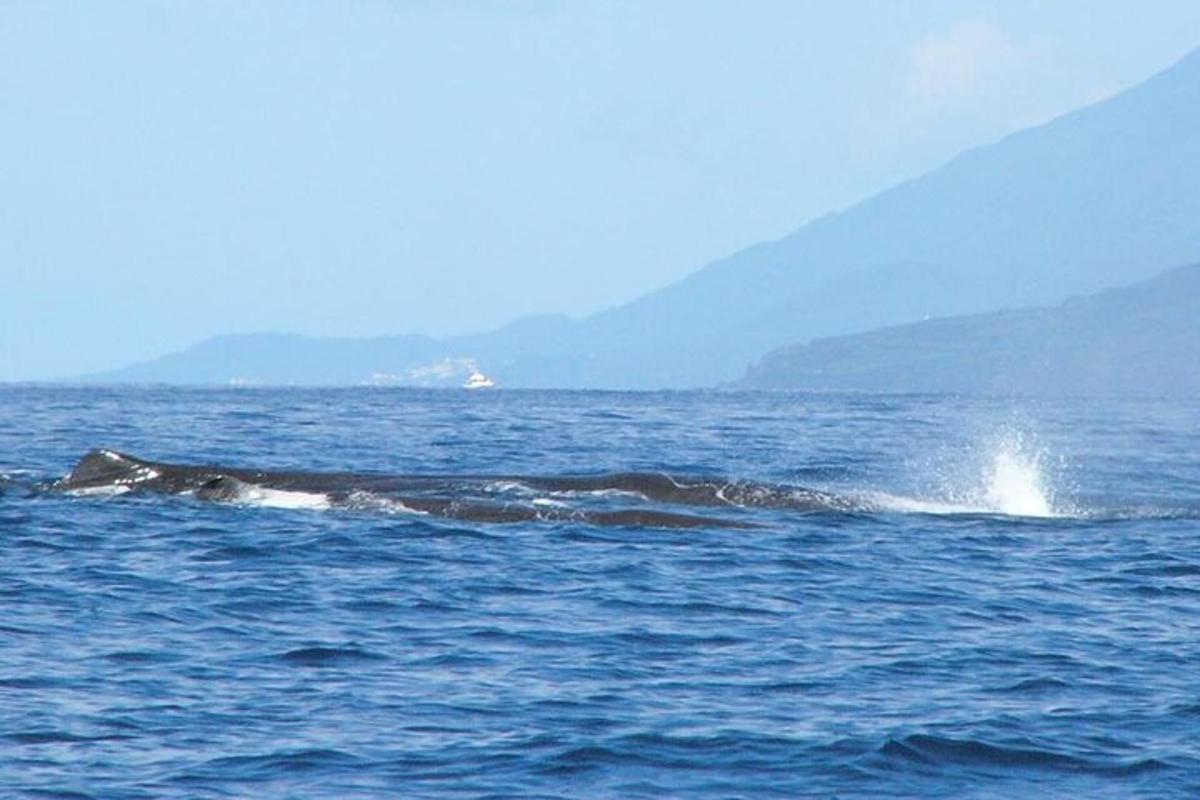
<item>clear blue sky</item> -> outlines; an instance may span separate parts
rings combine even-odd
[[[1200,3],[1003,0],[898,2],[463,2],[359,0],[54,2],[0,1],[0,380],[52,377],[110,368],[171,351],[217,333],[280,330],[322,335],[473,332],[537,311],[585,314],[633,298],[755,241],[779,237],[803,223],[935,166],[954,154],[1134,84],[1200,45]]]

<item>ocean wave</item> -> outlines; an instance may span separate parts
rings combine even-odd
[[[905,737],[888,739],[880,749],[881,754],[889,758],[931,766],[958,766],[1001,771],[1024,770],[1077,773],[1088,773],[1110,776],[1128,776],[1168,768],[1167,764],[1157,759],[1147,758],[1122,761],[1087,758],[1025,743],[1018,745],[1000,745],[977,739],[960,739],[924,734],[914,734]]]
[[[357,665],[363,663],[386,660],[386,656],[354,646],[333,647],[321,646],[312,646],[287,651],[279,656],[280,660],[290,665],[303,667],[334,668]]]
[[[175,777],[173,781],[187,783],[197,781],[270,781],[284,775],[303,773],[322,773],[353,769],[363,764],[363,760],[346,751],[322,748],[303,748],[282,750],[253,755],[226,756],[209,760]]]

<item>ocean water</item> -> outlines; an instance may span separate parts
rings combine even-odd
[[[1200,797],[1200,414],[1194,404],[1150,400],[1035,402],[941,396],[698,393],[72,388],[0,386],[0,796],[39,798],[441,797],[738,798]],[[417,511],[396,500],[251,486],[221,497],[48,488],[98,446],[156,461],[320,473],[475,476],[437,491],[474,494],[460,501],[521,511],[509,522]],[[756,501],[754,491],[700,507],[626,490],[541,490],[519,479],[628,472],[669,474],[676,483],[768,487],[774,497],[811,490],[839,502],[814,508]],[[695,528],[621,523],[620,518],[571,514],[616,508],[705,517]]]

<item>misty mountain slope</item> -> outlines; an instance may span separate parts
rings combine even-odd
[[[671,383],[708,383],[736,375],[745,361],[783,342],[862,330],[913,319],[1059,301],[1069,295],[1128,283],[1200,256],[1200,50],[1168,70],[1108,100],[968,152],[943,167],[839,213],[817,220],[778,242],[760,245],[715,263],[672,286],[584,322],[590,342],[623,342],[607,355],[629,359],[629,375],[653,384],[656,370],[647,368],[661,349],[704,342],[695,349],[713,354],[674,371]],[[659,337],[633,353],[627,331]]]
[[[939,319],[777,349],[750,368],[738,385],[744,388],[809,388],[875,391],[951,391],[1033,395],[1137,395],[1200,396],[1200,264],[1179,268],[1133,286],[1069,300],[1059,306]]]
[[[314,340],[292,340],[297,352],[280,355],[304,378],[285,382],[360,382],[372,373],[417,368],[446,359],[472,359],[504,386],[635,388],[707,386],[732,381],[765,352],[790,343],[863,331],[927,318],[1057,303],[1069,296],[1124,285],[1200,256],[1200,53],[1196,50],[1171,68],[1107,100],[966,153],[942,167],[840,212],[816,220],[779,241],[756,245],[715,262],[675,284],[579,321],[553,316],[520,320],[495,332],[436,341],[422,337],[380,337],[368,345],[340,339],[331,351]],[[202,383],[215,375],[194,351],[96,377],[108,380],[158,380]],[[267,382],[283,381],[280,370],[268,370]]]

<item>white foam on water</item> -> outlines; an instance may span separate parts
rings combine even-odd
[[[423,511],[406,506],[403,502],[397,499],[379,495],[366,491],[354,491],[347,499],[347,507],[354,510],[371,511],[392,514],[405,514],[427,516],[428,512]]]
[[[643,494],[636,491],[611,488],[592,490],[569,490],[550,492],[548,494],[555,497],[561,497],[569,499],[584,498],[623,498],[640,500],[644,501],[649,499]]]
[[[127,484],[111,484],[99,486],[72,489],[67,491],[67,494],[74,496],[107,497],[117,496],[131,491],[132,487]]]
[[[522,482],[509,480],[499,480],[489,482],[483,486],[483,491],[489,493],[512,493],[526,495],[533,493],[532,489]]]
[[[563,508],[570,508],[569,504],[564,502],[546,497],[539,497],[532,500],[532,505],[544,507]]]
[[[38,474],[32,470],[14,468],[0,467],[0,479],[6,479],[15,480],[25,478],[34,477]]]
[[[271,489],[258,486],[247,485],[239,491],[234,502],[242,504],[274,508],[291,509],[324,510],[329,508],[331,504],[328,496],[324,494]]]
[[[646,496],[636,491],[611,488],[590,490],[584,489],[546,490],[532,487],[522,482],[513,480],[491,481],[483,486],[483,491],[490,494],[513,494],[525,497],[537,497],[533,502],[543,501],[541,505],[550,505],[550,498],[576,499],[599,498],[627,498],[646,500]]]

